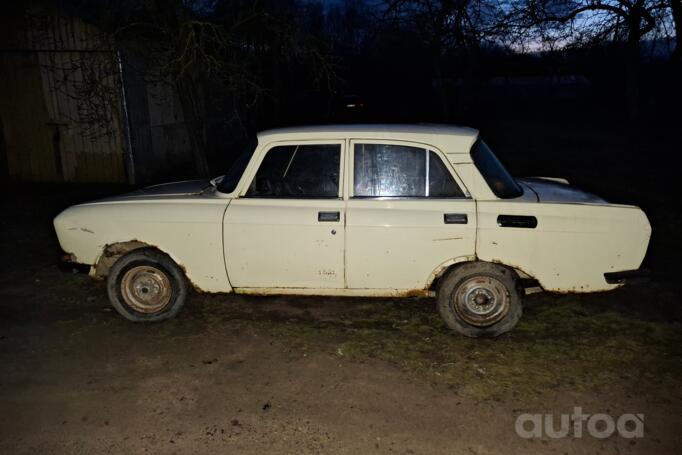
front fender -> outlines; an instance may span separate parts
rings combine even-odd
[[[223,200],[212,203],[186,203],[175,201],[135,202],[115,202],[86,204],[70,207],[55,218],[54,225],[62,250],[75,256],[76,262],[95,266],[108,245],[134,241],[154,247],[166,253],[184,270],[188,278],[197,289],[208,292],[228,292],[232,290],[226,272],[222,244],[222,219],[227,202]]]

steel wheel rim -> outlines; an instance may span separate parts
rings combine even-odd
[[[452,298],[452,306],[459,317],[470,325],[482,327],[489,326],[498,322],[506,316],[509,311],[511,303],[511,297],[504,284],[496,278],[484,276],[476,276],[468,279],[459,286]]]
[[[123,298],[128,305],[135,310],[142,313],[155,313],[160,311],[170,303],[172,292],[172,287],[169,279],[167,275],[158,269],[150,266],[137,266],[128,270],[122,278],[120,287]]]

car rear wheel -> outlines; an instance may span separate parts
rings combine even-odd
[[[499,265],[482,262],[474,262],[455,267],[440,283],[437,295],[437,303],[440,314],[448,326],[459,333],[471,337],[495,337],[512,329],[518,322],[522,314],[522,296],[517,284],[516,274],[510,269]]]
[[[108,276],[107,287],[109,298],[114,308],[123,316],[129,320],[136,322],[153,322],[160,321],[174,317],[180,310],[184,304],[187,294],[187,283],[182,271],[169,256],[157,250],[144,248],[135,250],[119,258],[111,268]]]

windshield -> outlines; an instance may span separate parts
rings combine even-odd
[[[223,193],[231,193],[235,190],[237,185],[257,146],[257,140],[255,139],[248,144],[239,156],[234,162],[217,186],[218,190]]]
[[[508,172],[486,144],[479,138],[471,149],[471,155],[475,165],[486,181],[490,188],[497,197],[505,199],[515,198],[522,195],[523,191],[516,181]]]

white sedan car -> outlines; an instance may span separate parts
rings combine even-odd
[[[617,287],[642,264],[652,230],[645,214],[638,207],[614,204],[570,186],[566,180],[545,177],[513,179],[479,136],[477,129],[450,126],[348,125],[281,129],[261,132],[225,175],[212,180],[189,181],[153,186],[127,194],[70,207],[55,218],[54,225],[67,262],[87,265],[92,276],[107,277],[109,299],[120,314],[133,321],[159,321],[175,316],[183,305],[190,286],[200,292],[220,293],[361,296],[401,296],[436,295],[438,310],[449,327],[469,337],[495,336],[510,330],[519,320],[526,287],[564,293],[606,291]]]

